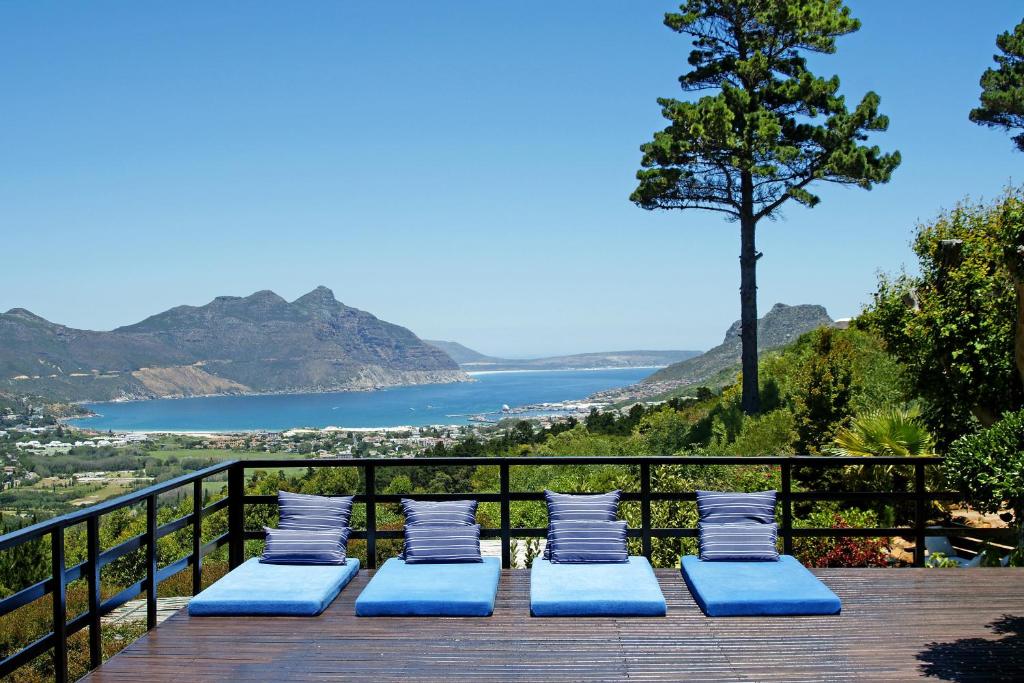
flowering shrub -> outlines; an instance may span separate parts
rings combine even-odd
[[[811,567],[885,567],[888,563],[888,539],[881,538],[857,537],[823,538],[794,538],[794,554],[804,564]],[[876,526],[876,521],[873,513],[850,509],[842,512],[822,511],[813,513],[796,526],[805,528],[830,528],[843,529]]]

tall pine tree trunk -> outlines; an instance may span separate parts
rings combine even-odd
[[[741,330],[742,358],[742,410],[749,415],[757,414],[760,410],[757,340],[757,301],[756,266],[759,255],[756,250],[755,235],[756,223],[753,216],[753,182],[750,172],[744,172],[741,177],[741,252],[740,256],[741,274]]]

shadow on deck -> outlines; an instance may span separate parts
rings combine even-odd
[[[1024,680],[1024,569],[928,570],[835,569],[814,571],[843,599],[843,615],[827,617],[754,618],[707,618],[699,611],[677,570],[657,570],[669,607],[668,618],[635,618],[542,619],[529,616],[529,573],[524,570],[504,570],[494,615],[489,618],[355,618],[353,603],[373,572],[362,571],[321,616],[313,618],[191,618],[183,610],[87,676],[87,681],[366,680],[708,680],[904,680],[916,678],[959,681]]]

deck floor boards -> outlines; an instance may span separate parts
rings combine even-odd
[[[1024,681],[1024,569],[928,570],[911,569],[883,570],[832,569],[815,571],[842,599],[844,612],[840,616],[773,618],[706,618],[697,607],[677,570],[657,570],[670,609],[667,618],[533,618],[529,616],[529,573],[524,570],[503,571],[494,616],[485,618],[355,618],[353,602],[373,572],[362,571],[322,615],[314,618],[192,618],[183,610],[111,659],[85,679],[94,683],[138,681],[327,680],[421,681],[440,680],[639,680],[844,681],[883,680]]]

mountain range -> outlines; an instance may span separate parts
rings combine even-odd
[[[562,370],[600,368],[664,367],[700,355],[701,351],[689,350],[637,350],[585,353],[529,359],[510,359],[488,356],[454,341],[423,340],[427,343],[445,352],[467,372],[480,371],[535,370]]]
[[[591,398],[615,403],[626,401],[658,399],[687,387],[703,386],[718,387],[733,382],[739,370],[741,354],[740,321],[735,321],[727,330],[722,343],[702,354],[673,364],[656,371],[636,385],[600,393]],[[810,304],[792,305],[777,303],[758,322],[758,353],[786,346],[808,331],[835,323],[823,306]]]
[[[395,385],[463,381],[469,378],[447,354],[424,342],[407,329],[338,302],[327,287],[319,287],[291,302],[266,289],[246,297],[220,296],[204,306],[179,306],[127,326],[104,332],[76,329],[53,323],[21,308],[0,315],[0,388],[18,394],[29,394],[60,401],[103,400],[203,395],[371,389]]]

